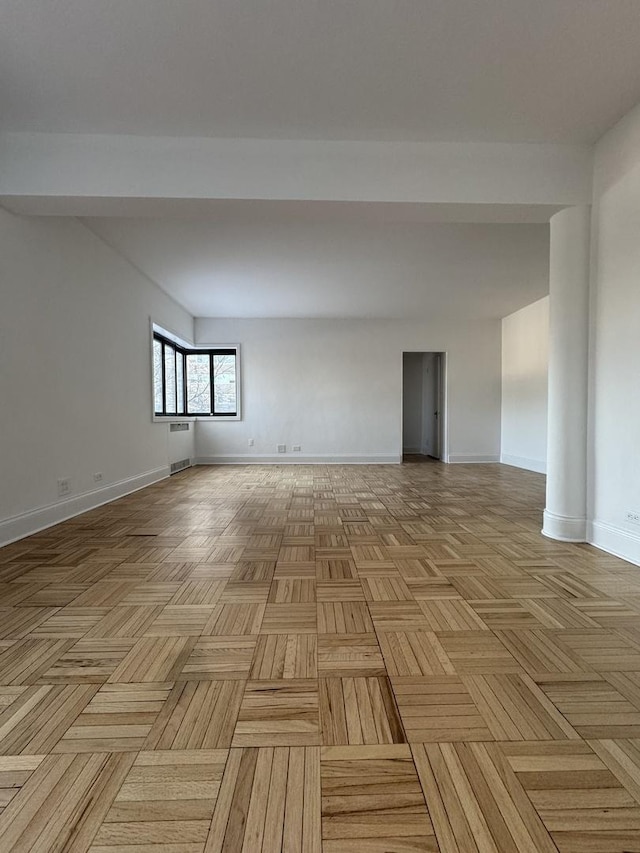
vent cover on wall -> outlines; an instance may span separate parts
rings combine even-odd
[[[191,467],[191,462],[189,458],[171,463],[170,468],[170,473],[173,474],[183,470],[187,468]]]
[[[189,431],[189,424],[187,421],[182,423],[170,423],[169,428],[170,432]]]

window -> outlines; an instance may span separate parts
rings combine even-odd
[[[202,417],[239,418],[238,347],[188,348],[166,337],[153,328],[153,395],[155,416],[162,417],[185,415]]]

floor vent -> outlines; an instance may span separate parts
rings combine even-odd
[[[170,468],[170,473],[173,474],[191,467],[191,460],[188,458],[182,460],[171,463]]]

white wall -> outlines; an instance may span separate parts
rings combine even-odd
[[[629,511],[640,514],[640,107],[636,107],[597,144],[595,164],[592,243],[592,303],[590,408],[589,513],[592,542],[640,564],[640,524],[628,522],[626,515]]]
[[[196,343],[240,343],[243,387],[243,420],[239,422],[197,424],[196,453],[201,459],[226,461],[276,458],[282,462],[317,458],[339,461],[399,461],[402,448],[402,351],[447,351],[449,446],[450,461],[498,460],[500,447],[501,325],[499,320],[460,322],[439,319],[421,322],[372,320],[233,320],[197,319]],[[301,444],[302,451],[277,458],[276,444]],[[255,446],[248,448],[249,438],[254,438]]]
[[[168,424],[151,422],[150,345],[149,317],[189,339],[193,337],[193,319],[129,264],[74,219],[21,218],[0,210],[0,433],[0,544],[166,475],[169,455]],[[58,497],[57,479],[71,478],[71,493],[65,501]],[[95,484],[93,473],[102,472],[103,482]]]
[[[547,411],[549,340],[549,297],[546,297],[502,319],[502,436],[501,461],[507,464],[539,472],[546,473]]]
[[[405,353],[403,357],[403,453],[421,453],[422,441],[423,394],[423,361],[424,357],[422,353]]]

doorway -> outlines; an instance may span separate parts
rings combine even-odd
[[[446,354],[442,352],[403,352],[403,407],[402,442],[403,456],[410,456],[425,460],[434,459],[446,462]]]

